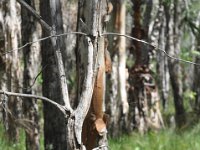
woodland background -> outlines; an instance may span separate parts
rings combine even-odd
[[[82,126],[83,132],[80,136],[87,149],[122,149],[127,150],[162,149],[198,149],[200,145],[199,137],[200,127],[199,123],[200,101],[200,2],[196,0],[106,0],[99,1],[91,0],[25,0],[41,17],[34,17],[22,4],[23,0],[0,0],[0,7],[0,134],[1,138],[0,149],[28,149],[33,150],[44,149],[49,150],[53,149],[57,150],[72,149],[66,139],[72,138],[66,126],[70,125],[67,114],[72,111],[59,106],[65,104],[63,93],[60,82],[66,80],[70,104],[73,109],[79,108],[82,93],[86,87],[84,79],[87,75],[87,64],[90,59],[90,53],[86,47],[86,37],[90,38],[94,46],[93,62],[95,57],[95,49],[103,50],[97,58],[100,65],[96,68],[97,76],[92,82],[90,94],[91,103],[87,103],[87,115]],[[64,68],[64,79],[59,73],[59,62],[54,53],[56,47],[60,50]],[[38,19],[43,19],[57,34],[52,33],[48,39],[49,33],[42,29]],[[95,46],[96,38],[92,31],[95,23],[100,32]],[[55,106],[43,99],[45,96],[61,105]],[[14,93],[21,93],[44,97],[29,97],[11,94]],[[95,3],[102,9],[96,14],[90,12],[97,12],[94,8]],[[95,15],[100,15],[100,22],[93,19]],[[101,145],[101,135],[106,137]],[[80,145],[75,142],[76,148],[81,149]],[[66,113],[64,117],[62,110]]]

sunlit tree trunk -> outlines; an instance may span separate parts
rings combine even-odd
[[[34,83],[35,78],[37,75],[39,71],[39,65],[40,58],[39,53],[40,55],[40,48],[39,43],[35,43],[31,45],[24,48],[24,71],[23,88],[23,93],[30,94],[35,94],[36,91],[34,87],[36,87],[36,83]],[[34,150],[38,150],[39,148],[39,123],[38,106],[35,100],[29,99],[28,99],[23,102],[23,110],[26,121],[27,119],[30,123],[31,122],[27,130],[25,130],[26,132],[26,148],[29,149]],[[38,35],[39,33],[37,24],[35,20],[31,15],[31,14],[27,12],[23,7],[22,10],[22,44],[24,45],[29,42],[34,41],[35,41],[39,38]],[[34,1],[26,0],[27,3],[35,9],[35,5]]]
[[[115,137],[120,135],[123,131],[127,130],[128,115],[129,107],[127,97],[127,92],[126,88],[127,84],[127,80],[126,82],[128,72],[126,68],[126,41],[125,37],[115,36],[111,36],[109,37],[108,38],[108,45],[112,60],[112,71],[110,75],[108,77],[107,86],[110,90],[107,91],[106,100],[107,100],[106,107],[108,112],[110,116],[109,123],[109,132],[111,136]],[[126,1],[116,0],[118,1],[116,1],[112,0],[113,10],[110,23],[108,25],[108,30],[114,32],[125,34],[126,28]]]
[[[164,53],[160,51],[158,51],[156,56],[157,66],[156,66],[158,77],[158,85],[161,99],[164,111],[165,110],[166,110],[168,103],[169,85],[169,73],[168,68],[167,59]],[[159,7],[157,12],[156,17],[154,20],[153,28],[151,32],[151,40],[152,44],[162,49],[165,49],[165,22],[164,11],[163,0],[159,0]]]
[[[20,6],[17,4],[15,0],[10,0],[8,1],[1,1],[1,19],[2,23],[3,35],[4,43],[1,43],[4,48],[2,52],[4,53],[7,51],[18,48],[21,36],[20,15]],[[7,90],[13,92],[20,92],[20,79],[22,71],[21,72],[22,67],[20,65],[20,56],[19,52],[16,50],[11,53],[1,56],[4,64],[4,68],[5,74],[3,72],[4,82],[3,81],[5,90]],[[4,118],[8,124],[7,125],[6,127],[9,138],[12,141],[17,141],[19,136],[19,133],[17,127],[17,123],[19,126],[20,122],[18,119],[19,119],[21,112],[21,108],[20,99],[15,97],[11,97],[8,101],[8,109],[10,109],[11,114],[10,112],[9,114],[7,109],[8,117],[9,118]]]
[[[59,149],[57,150],[67,149],[66,136],[66,124],[65,119],[62,113],[56,108],[50,104],[45,102],[43,103],[44,121],[44,140],[45,148],[46,150],[51,149]],[[43,42],[41,48],[42,52],[42,65],[44,69],[42,74],[43,82],[43,94],[44,96],[56,101],[58,103],[63,104],[60,87],[59,81],[58,68],[57,68],[55,59],[54,54],[55,49],[53,49],[52,45],[50,41],[51,40],[47,40]],[[63,33],[62,21],[62,17],[60,4],[60,0],[41,0],[40,3],[40,9],[41,15],[48,24],[53,26],[57,29],[55,30],[59,33]],[[42,33],[43,37],[48,36],[46,32],[44,30]],[[59,43],[56,43],[60,46],[63,44],[62,41],[58,40]]]

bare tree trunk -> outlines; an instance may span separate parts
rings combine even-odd
[[[24,70],[23,93],[30,94],[35,94],[35,89],[32,84],[34,83],[35,78],[37,75],[39,68],[39,61],[40,47],[38,43],[35,43],[31,45],[24,48]],[[29,99],[31,100],[26,100],[23,102],[23,106],[25,118],[31,122],[29,128],[30,129],[25,130],[26,132],[26,148],[29,149],[34,150],[38,150],[39,148],[39,119],[37,102],[35,100]],[[38,29],[37,24],[34,18],[23,8],[22,9],[22,44],[24,45],[29,42],[32,41],[36,41],[38,38]],[[35,8],[35,3],[30,1],[31,0],[26,0],[27,3],[34,8]]]
[[[119,97],[120,98],[122,105],[122,115],[126,116],[125,117],[126,122],[127,121],[127,117],[129,109],[129,107],[127,99],[126,81],[127,77],[127,72],[128,74],[126,67],[126,42],[125,37],[119,37],[118,48],[119,58],[118,71],[119,85],[118,83]],[[118,9],[119,9],[117,13],[118,13],[118,27],[117,29],[120,34],[125,34],[126,18],[126,2],[124,1],[119,1],[118,4]]]
[[[75,107],[75,105],[77,106],[75,99],[76,94],[75,92],[77,87],[76,84],[76,68],[74,64],[76,64],[75,55],[76,40],[76,36],[77,37],[79,36],[74,34],[69,34],[64,39],[65,44],[67,45],[64,51],[62,52],[65,70],[66,76],[68,81],[70,100],[72,106]],[[61,0],[62,12],[64,12],[63,15],[63,24],[64,32],[72,32],[76,31],[77,21],[78,5],[78,1],[71,1]]]
[[[1,18],[3,33],[4,44],[2,40],[2,43],[1,43],[5,50],[4,52],[17,48],[19,44],[21,35],[20,30],[21,32],[20,25],[20,7],[16,2],[15,0],[12,0],[8,1],[1,1],[1,10],[2,14],[4,14]],[[3,59],[5,75],[3,72],[4,84],[5,91],[6,90],[14,92],[20,92],[19,88],[20,86],[20,82],[21,72],[20,59],[20,55],[17,51],[13,51],[13,52],[6,55],[2,56],[4,60]],[[4,118],[8,123],[6,127],[9,138],[12,141],[16,141],[18,140],[19,132],[18,134],[17,123],[19,126],[19,119],[21,111],[20,100],[20,99],[13,97],[9,99],[8,104],[8,108],[10,109],[11,113],[8,114],[8,118]],[[4,112],[7,113],[9,112]]]
[[[66,122],[64,117],[62,113],[56,108],[50,104],[48,103],[44,103],[43,107],[44,117],[44,138],[45,150],[54,149],[60,150],[67,149],[66,136]],[[54,50],[50,41],[51,40],[47,40],[42,43],[42,64],[43,68],[45,68],[42,75],[43,75],[43,94],[44,96],[54,100],[58,103],[63,104],[62,98],[59,81],[58,68],[56,67],[56,63],[54,55]],[[41,0],[40,3],[40,9],[41,15],[44,19],[49,25],[55,25],[56,30],[59,34],[63,32],[62,24],[62,20],[60,4],[60,0]],[[43,37],[48,36],[48,35],[44,30],[43,33]],[[60,47],[63,43],[59,40],[57,44],[58,44]]]
[[[194,87],[193,87],[195,92],[196,92],[195,108],[198,114],[200,114],[200,77],[199,79],[200,72],[200,68],[197,66],[195,66],[194,71]],[[197,51],[200,52],[200,34],[198,34],[197,39]],[[200,57],[198,56],[197,55],[196,60],[195,62],[199,64],[200,62]]]
[[[169,73],[168,68],[167,59],[164,53],[159,51],[156,56],[157,64],[156,69],[157,67],[158,81],[158,86],[160,90],[159,90],[164,111],[167,107],[168,102],[169,84]],[[165,24],[164,11],[163,0],[159,0],[159,6],[158,10],[153,27],[153,29],[151,32],[151,40],[152,44],[156,45],[162,49],[165,49]]]
[[[111,54],[112,60],[112,71],[108,78],[107,85],[107,89],[112,89],[107,92],[106,98],[107,102],[106,105],[106,110],[110,115],[109,123],[109,127],[110,135],[114,137],[118,136],[123,133],[122,132],[127,130],[128,123],[128,118],[129,106],[127,98],[127,88],[126,90],[128,72],[126,68],[126,39],[123,37],[108,37],[109,42],[108,44],[109,50]],[[126,3],[127,2],[118,0],[119,1],[112,1],[113,5],[113,12],[111,18],[111,23],[109,23],[108,30],[111,31],[123,34],[125,34],[126,26]],[[115,28],[112,27],[114,26]],[[116,38],[115,40],[113,39]]]
[[[3,7],[5,2],[1,1],[0,2],[0,86],[2,90],[6,90],[6,60],[4,55],[3,57],[3,53],[5,52],[5,31],[4,16],[3,17],[4,11],[5,11]],[[4,108],[0,107],[0,120],[3,120],[3,109]],[[3,99],[2,95],[0,95],[0,98]],[[5,121],[5,116],[4,119]]]
[[[129,74],[129,78],[130,86],[129,93],[130,103],[129,101],[130,107],[130,117],[133,121],[130,127],[138,129],[141,133],[145,132],[150,128],[158,130],[164,126],[159,106],[159,100],[158,91],[153,77],[149,68],[149,51],[151,51],[150,47],[147,46],[140,43],[140,42],[135,41],[133,42],[135,53],[135,65],[130,69]],[[151,23],[147,20],[146,24],[144,24],[144,29],[142,26],[140,22],[141,22],[141,1],[137,0],[133,0],[134,16],[134,27],[132,30],[132,35],[137,38],[140,39],[148,39],[148,34],[146,33],[148,30],[148,24]],[[151,7],[150,7],[145,10],[149,11],[146,13],[147,17],[151,10]],[[152,3],[152,0],[147,2]]]
[[[172,56],[178,56],[180,52],[180,40],[179,36],[180,16],[180,1],[175,1],[174,4],[170,3],[166,3],[165,5],[166,25],[166,33],[168,33],[167,37],[166,46],[166,51]],[[176,115],[176,122],[178,126],[179,127],[183,126],[185,122],[185,113],[182,95],[183,93],[181,77],[181,68],[179,62],[176,61],[172,59],[168,59],[168,63],[170,78],[173,91],[174,100]]]
[[[83,143],[86,147],[87,150],[91,150],[96,147],[103,146],[102,149],[107,149],[107,139],[106,132],[107,134],[106,125],[106,117],[103,111],[103,105],[105,93],[105,73],[107,68],[106,63],[106,48],[105,41],[104,37],[99,37],[99,35],[105,31],[105,23],[103,19],[106,17],[107,4],[105,0],[100,1],[98,0],[91,1],[87,0],[79,1],[79,18],[80,16],[83,22],[79,21],[78,27],[80,31],[86,32],[91,35],[93,39],[92,44],[94,48],[94,64],[98,64],[97,76],[95,79],[93,94],[89,112],[88,113],[83,125],[83,131],[82,135]],[[76,52],[77,57],[78,77],[79,88],[78,90],[79,98],[82,92],[84,79],[86,75],[86,69],[88,60],[88,53],[87,46],[85,50],[85,37],[81,37],[77,40],[79,41],[78,48]]]

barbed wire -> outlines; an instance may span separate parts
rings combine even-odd
[[[198,63],[197,63],[183,59],[173,56],[172,56],[169,54],[163,49],[162,49],[157,46],[143,40],[141,40],[137,38],[124,34],[111,32],[106,32],[99,35],[102,36],[112,35],[119,36],[123,36],[130,39],[135,40],[135,41],[143,43],[154,48],[155,49],[156,49],[164,53],[168,58],[172,59],[186,63],[198,66],[200,66],[200,64]],[[20,47],[6,52],[1,55],[7,55],[5,54],[12,53],[14,51],[20,50],[24,48],[29,45],[34,44],[34,43],[43,41],[53,37],[59,37],[71,34],[76,34],[80,35],[89,36],[91,36],[86,33],[82,32],[67,32],[65,33],[53,35],[38,39],[38,40],[26,43],[26,44]]]
[[[35,41],[29,42],[22,46],[18,48],[10,50],[2,54],[3,56],[7,54],[12,53],[14,51],[21,50],[26,47],[32,44],[46,40],[53,37],[59,37],[71,34],[76,34],[83,35],[87,36],[87,34],[82,32],[69,32],[60,34],[55,35],[51,35],[43,38],[41,38]]]
[[[108,35],[112,35],[123,36],[130,39],[143,43],[152,47],[164,53],[168,58],[172,59],[186,63],[198,66],[200,66],[200,64],[190,61],[175,57],[168,54],[165,50],[158,47],[157,46],[147,42],[143,40],[138,39],[128,35],[117,33],[109,32],[105,32],[107,33],[104,33],[100,36]]]

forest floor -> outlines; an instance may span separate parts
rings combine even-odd
[[[141,136],[139,133],[133,133],[129,135],[125,135],[119,138],[109,140],[110,150],[196,150],[200,149],[200,123],[195,125],[194,126],[180,131],[176,131],[175,129],[170,129],[168,128],[162,131],[155,133],[157,132],[150,132]],[[19,142],[16,144],[12,144],[6,140],[2,126],[1,124],[0,127],[0,150],[25,150],[25,136],[24,132],[21,131],[20,138]],[[43,144],[43,140],[41,140],[41,145],[44,145]],[[45,149],[41,146],[41,150]]]

